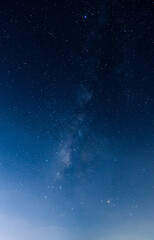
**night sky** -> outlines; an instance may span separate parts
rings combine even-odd
[[[0,240],[154,240],[154,109],[153,96],[154,92],[153,71],[152,22],[152,5],[149,0],[145,1],[135,0],[66,0],[8,1],[0,1]]]

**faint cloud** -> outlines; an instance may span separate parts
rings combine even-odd
[[[37,227],[35,223],[29,223],[24,220],[16,218],[14,218],[10,216],[0,215],[0,239],[5,240],[35,240],[33,239],[42,240],[70,240],[74,239],[70,232],[66,229],[62,227],[58,226],[38,226]]]
[[[82,87],[78,93],[77,100],[78,104],[82,107],[86,105],[90,102],[93,97],[93,92],[89,90],[85,87],[83,87],[83,89]]]
[[[65,140],[61,141],[57,150],[55,154],[55,157],[54,166],[51,168],[55,169],[52,171],[56,174],[54,174],[54,179],[55,181],[60,180],[63,178],[63,175],[66,169],[68,169],[72,164],[72,140],[70,136],[69,135],[67,140]]]
[[[58,157],[62,164],[63,164],[64,168],[68,168],[71,164],[72,163],[71,160],[71,148],[70,143],[66,143],[68,142],[64,143],[64,145],[63,145],[58,153]]]

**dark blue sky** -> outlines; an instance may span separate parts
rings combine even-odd
[[[152,4],[148,1],[120,1],[116,0],[96,1],[83,0],[79,1],[19,1],[1,1],[0,6],[0,130],[0,239],[7,240],[52,240],[152,240],[153,233],[154,211],[154,129],[153,93],[154,89],[153,78],[152,33]]]

